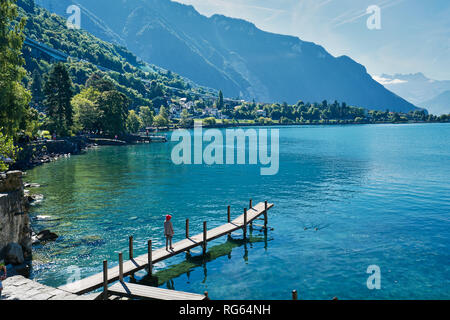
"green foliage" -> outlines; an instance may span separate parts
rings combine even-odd
[[[129,100],[127,96],[116,90],[111,91],[106,91],[101,93],[98,99],[98,106],[102,113],[100,120],[101,122],[101,129],[106,133],[111,135],[122,134],[126,131],[126,121],[128,113]]]
[[[194,121],[189,113],[186,109],[183,109],[182,113],[181,111],[181,117],[179,125],[184,128],[191,127],[194,125]]]
[[[71,103],[73,92],[72,82],[67,69],[63,63],[56,63],[53,67],[47,77],[47,80],[44,86],[45,101],[44,102],[46,108],[46,112],[49,117],[50,121],[49,127],[58,135],[60,136],[69,134],[71,128],[73,124],[73,109]]]
[[[65,19],[49,12],[43,8],[37,7],[32,10],[20,10],[20,15],[28,19],[24,31],[28,37],[70,56],[66,64],[76,88],[85,85],[86,81],[94,74],[101,74],[101,79],[106,76],[113,82],[116,89],[126,95],[130,100],[130,108],[135,109],[143,105],[153,105],[158,108],[162,105],[167,106],[164,97],[168,95],[175,97],[187,97],[189,93],[199,93],[207,91],[200,87],[193,88],[180,76],[171,72],[160,71],[159,69],[144,63],[124,47],[102,41],[83,30],[67,29]],[[27,46],[24,52],[27,70],[31,73],[34,69],[39,69],[42,75],[47,72],[52,59],[44,54],[36,55]],[[22,0],[26,2],[32,0]]]
[[[7,163],[6,159],[10,159],[15,162],[17,155],[18,149],[14,145],[13,139],[3,134],[0,129],[0,172],[2,171],[6,171],[8,170],[11,163]]]
[[[86,83],[88,87],[84,89],[77,95],[73,97],[72,102],[75,112],[75,124],[77,130],[100,133],[104,133],[108,135],[116,135],[125,133],[127,130],[131,132],[136,132],[141,128],[142,124],[141,120],[134,110],[129,112],[130,99],[124,94],[118,91],[113,82],[98,75],[93,75]],[[148,117],[147,110],[151,113],[149,107],[143,107],[144,114]]]
[[[224,99],[222,91],[219,91],[219,94],[217,102],[217,107],[220,111],[221,110],[224,108]]]
[[[23,41],[23,30],[26,22],[23,18],[18,22],[14,22],[18,14],[16,6],[12,0],[2,0],[0,4],[0,126],[5,134],[11,137],[15,137],[20,129],[25,129],[21,126],[25,123],[23,120],[27,113],[28,105],[31,98],[29,93],[24,87],[21,82],[25,75],[25,69],[22,67],[24,63],[21,53]]]
[[[391,117],[391,121],[394,123],[398,122],[402,119],[401,118],[399,114],[395,112],[396,113],[393,113]]]
[[[270,118],[260,117],[254,121],[257,123],[263,125],[269,125],[273,124],[273,120]]]
[[[100,119],[101,119],[103,114],[99,107],[98,108],[97,102],[101,93],[94,88],[86,88],[79,94],[73,97],[72,102],[71,102],[74,109],[75,117],[74,115],[75,123],[75,127],[80,131],[97,132],[101,127]]]
[[[149,108],[151,107],[143,106],[141,106],[139,110],[139,116],[142,122],[142,124],[144,128],[152,126],[154,117],[153,111]]]
[[[160,115],[157,115],[154,119],[154,123],[153,121],[154,126],[159,127],[166,127],[169,123],[167,119]]]
[[[126,121],[126,126],[129,133],[134,133],[138,132],[141,127],[142,127],[142,123],[141,119],[136,113],[134,110],[130,110]]]
[[[169,115],[167,109],[163,106],[160,107],[159,115],[160,115],[165,118],[168,119]]]
[[[157,127],[165,127],[169,124],[168,113],[165,107],[161,106],[159,114],[154,118],[153,124]]]
[[[213,117],[210,117],[203,119],[203,124],[207,126],[212,126],[216,124],[216,119]]]
[[[282,124],[292,124],[293,122],[294,121],[286,117],[281,117],[280,122]]]
[[[31,102],[34,107],[39,110],[42,103],[44,99],[43,92],[43,82],[42,77],[38,69],[34,69],[33,73],[32,74],[32,80],[31,84],[30,89],[32,95],[32,99]]]
[[[51,139],[51,133],[47,130],[39,130],[37,134],[40,138]]]
[[[24,134],[29,137],[35,137],[37,134],[41,125],[40,116],[39,111],[31,107],[29,107],[22,121],[21,127],[24,128],[23,131]]]

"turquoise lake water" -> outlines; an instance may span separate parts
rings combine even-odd
[[[231,205],[233,216],[240,215],[251,197],[255,203],[268,200],[276,205],[269,213],[269,230],[266,235],[257,229],[253,231],[250,243],[228,242],[225,237],[208,244],[212,258],[205,262],[186,264],[184,254],[156,265],[156,270],[164,270],[172,266],[181,267],[162,286],[195,293],[209,292],[212,299],[290,299],[292,289],[298,290],[300,299],[330,299],[335,296],[341,299],[450,299],[450,124],[411,124],[404,125],[280,127],[280,170],[276,176],[260,176],[260,166],[238,165],[173,165],[170,155],[174,143],[137,145],[122,147],[102,147],[80,155],[38,167],[28,172],[26,181],[38,183],[43,187],[31,191],[44,194],[44,201],[34,206],[31,213],[35,230],[49,229],[60,235],[58,241],[35,248],[33,274],[34,279],[53,286],[63,285],[74,272],[69,266],[79,266],[82,278],[101,271],[102,260],[107,259],[111,265],[117,265],[117,253],[122,251],[127,258],[129,234],[135,237],[135,254],[145,254],[147,240],[152,238],[156,249],[164,245],[163,222],[165,214],[172,213],[175,231],[175,241],[183,239],[185,219],[190,218],[191,234],[201,233],[203,220],[207,220],[210,229],[226,222],[227,206]],[[367,268],[375,264],[381,269],[381,290],[367,289]],[[242,238],[242,232],[236,232],[232,238]],[[136,274],[138,281],[146,272]],[[193,254],[200,254],[199,248]]]

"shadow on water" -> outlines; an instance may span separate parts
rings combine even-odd
[[[246,240],[242,239],[234,239],[230,235],[225,243],[214,246],[210,248],[205,255],[192,255],[186,252],[186,260],[178,264],[170,266],[166,269],[158,271],[151,275],[147,274],[136,282],[140,284],[158,287],[165,284],[168,289],[175,290],[173,279],[186,274],[189,280],[191,272],[196,268],[202,267],[204,272],[203,284],[206,280],[207,276],[207,263],[224,256],[228,256],[229,259],[231,259],[232,250],[238,247],[244,246],[245,252],[243,257],[246,262],[248,261],[248,246],[254,243],[264,243],[264,249],[267,250],[268,245],[268,241],[267,231],[263,231],[263,235],[254,236],[251,231]]]

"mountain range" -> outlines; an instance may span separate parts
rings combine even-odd
[[[222,90],[226,96],[261,102],[283,102],[294,103],[300,100],[311,102],[326,100],[333,101],[344,101],[348,104],[375,110],[386,110],[406,112],[417,109],[416,106],[388,90],[370,76],[364,67],[347,56],[334,57],[322,47],[313,43],[304,41],[296,37],[276,34],[260,30],[253,24],[244,20],[217,15],[206,17],[197,12],[194,7],[167,0],[36,0],[36,3],[62,16],[67,16],[66,11],[69,5],[78,5],[82,11],[81,27],[104,40],[121,44],[145,61],[175,72],[192,80],[198,84]]]
[[[436,80],[428,78],[422,73],[416,73],[412,74],[395,74],[393,75],[383,74],[374,78],[388,89],[416,105],[426,109],[431,113],[437,115],[446,114],[450,113],[450,95],[448,91],[450,91],[450,80]]]
[[[447,90],[435,97],[420,104],[427,108],[432,114],[439,115],[446,114],[450,114],[450,90]]]

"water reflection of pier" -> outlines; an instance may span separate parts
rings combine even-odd
[[[242,257],[246,263],[248,262],[249,252],[249,248],[252,244],[264,242],[264,249],[267,250],[268,246],[268,228],[263,228],[260,226],[253,226],[250,230],[247,239],[237,239],[229,235],[225,243],[214,246],[210,248],[206,255],[193,255],[189,253],[186,253],[185,261],[182,262],[159,271],[153,274],[148,274],[141,278],[137,283],[154,286],[166,286],[167,289],[175,290],[174,281],[172,280],[185,274],[187,278],[187,282],[189,282],[192,271],[198,268],[203,268],[203,276],[202,283],[206,282],[207,278],[207,264],[219,258],[226,256],[230,259],[232,258],[232,251],[236,248],[244,246],[244,254]],[[259,232],[254,235],[257,231]]]

